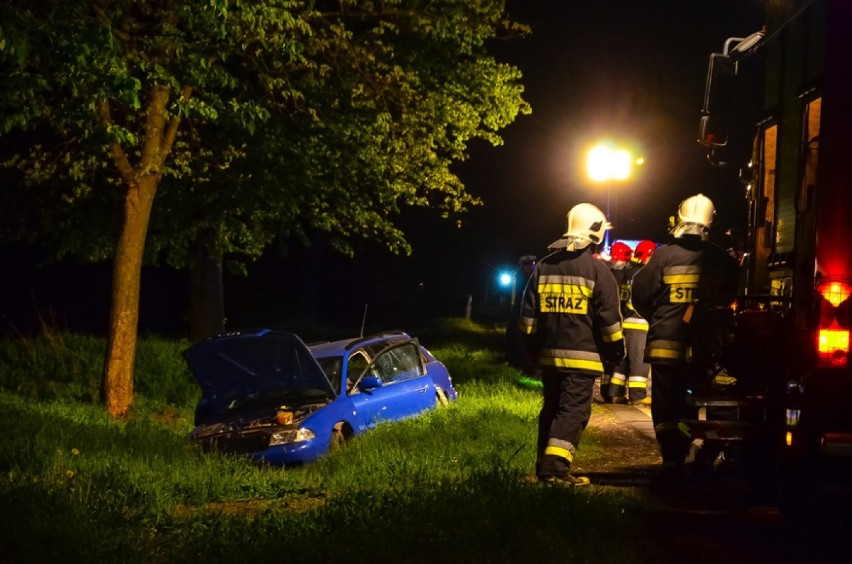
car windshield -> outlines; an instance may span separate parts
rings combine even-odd
[[[341,381],[342,356],[332,356],[330,357],[319,358],[316,360],[331,383],[333,389],[337,392],[339,392]]]

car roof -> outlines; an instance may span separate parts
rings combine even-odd
[[[379,342],[393,340],[393,339],[402,340],[411,339],[410,335],[403,331],[392,330],[361,337],[357,337],[326,342],[308,343],[308,347],[314,357],[319,358],[334,356],[344,356],[346,352],[359,347]]]

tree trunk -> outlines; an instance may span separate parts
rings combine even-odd
[[[167,120],[167,108],[171,92],[170,86],[156,83],[151,89],[149,99],[145,109],[145,131],[138,165],[134,168],[120,143],[112,142],[108,148],[126,189],[124,204],[124,221],[115,253],[113,271],[112,304],[107,351],[101,388],[101,396],[111,417],[121,417],[127,414],[133,401],[133,373],[137,340],[141,273],[145,241],[154,198],[161,179],[163,164],[172,149],[180,123],[180,113]],[[99,119],[107,129],[113,124],[109,103],[105,99],[97,109]],[[189,86],[181,89],[181,99],[188,99],[193,91]]]
[[[190,337],[195,341],[224,332],[225,323],[222,260],[222,253],[215,234],[211,230],[196,241],[191,259],[190,282]]]
[[[125,200],[125,217],[114,260],[112,287],[112,308],[110,320],[108,347],[101,393],[109,414],[114,417],[125,416],[133,401],[133,373],[138,326],[141,270],[145,240],[154,197],[159,181],[159,175],[147,175],[128,189]]]

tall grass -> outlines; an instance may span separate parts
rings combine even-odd
[[[641,509],[631,497],[608,491],[544,487],[530,480],[540,391],[518,385],[519,374],[502,362],[500,334],[463,320],[445,320],[423,329],[421,341],[449,367],[461,399],[454,404],[411,420],[382,425],[314,464],[291,470],[260,467],[239,458],[203,454],[186,440],[198,391],[185,369],[179,352],[188,344],[148,338],[138,344],[136,380],[137,401],[130,419],[112,421],[96,401],[104,343],[98,338],[60,333],[0,342],[0,496],[0,561],[39,562],[60,558],[67,562],[242,562],[262,560],[276,562],[418,562],[435,561],[642,562],[646,549],[636,515]],[[607,541],[612,530],[626,531],[615,544]]]

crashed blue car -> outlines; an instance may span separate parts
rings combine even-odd
[[[292,466],[316,460],[348,439],[363,433],[380,422],[400,420],[449,403],[458,399],[448,370],[409,334],[399,331],[306,346],[297,335],[280,331],[263,330],[225,334],[202,341],[185,350],[184,355],[204,394],[196,407],[195,428],[189,436],[206,450],[249,456],[256,461],[273,465]]]

